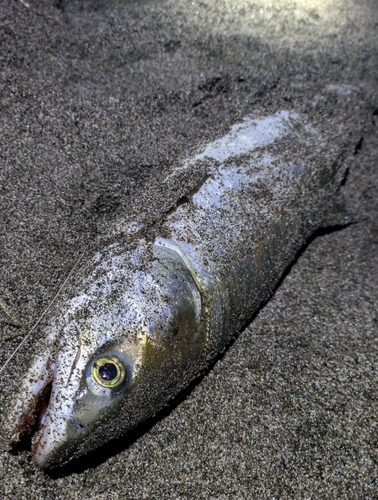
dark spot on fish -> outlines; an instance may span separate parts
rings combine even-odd
[[[84,430],[85,426],[79,419],[72,419],[71,424],[78,433],[82,432]]]

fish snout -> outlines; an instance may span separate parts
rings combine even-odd
[[[41,469],[50,468],[62,465],[70,460],[75,453],[77,441],[81,439],[84,426],[79,422],[67,420],[64,415],[55,415],[47,414],[44,424],[40,431],[34,436],[32,444],[32,459],[35,466]]]

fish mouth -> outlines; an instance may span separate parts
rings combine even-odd
[[[70,450],[66,450],[68,442],[66,442],[67,432],[67,422],[66,417],[58,414],[54,409],[55,390],[54,385],[55,375],[54,371],[50,371],[39,391],[30,401],[28,406],[19,419],[17,424],[13,430],[13,443],[25,439],[31,442],[31,455],[33,463],[36,467],[41,469],[50,468],[61,465],[70,459],[71,454]]]
[[[40,387],[38,391],[39,392],[33,391],[34,392],[26,407],[19,418],[16,425],[12,431],[12,442],[14,443],[22,440],[27,436],[31,436],[33,442],[35,437],[43,425],[45,421],[48,411],[54,377],[54,373],[53,369],[49,369],[46,376],[43,381],[43,384],[39,383]]]
[[[72,384],[71,377],[75,364],[80,356],[80,342],[69,344],[70,349],[63,349],[64,357],[58,345],[53,345],[49,352],[42,352],[34,361],[24,377],[15,400],[13,411],[7,414],[0,436],[2,448],[14,451],[31,447],[31,457],[35,466],[43,469],[62,464],[69,450],[63,453],[62,448],[73,448],[71,438],[74,433],[69,424],[74,398],[70,398],[67,393],[75,392]]]

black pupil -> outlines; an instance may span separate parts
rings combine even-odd
[[[99,368],[99,373],[100,377],[104,380],[109,381],[113,380],[117,375],[117,368],[115,364],[111,363],[106,363]]]

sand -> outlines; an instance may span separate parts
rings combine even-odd
[[[267,304],[206,374],[162,412],[129,435],[62,468],[45,473],[34,469],[27,446],[0,455],[0,499],[229,499],[340,498],[371,499],[378,498],[378,373],[378,316],[375,305],[378,299],[378,172],[377,168],[378,128],[378,10],[373,0],[221,1],[200,0],[191,2],[31,0],[27,2],[4,0],[0,4],[1,40],[0,92],[1,104],[0,191],[0,297],[23,323],[32,326],[52,298],[77,258],[116,215],[131,209],[130,202],[167,168],[175,165],[209,141],[215,139],[264,102],[277,106],[297,88],[304,103],[306,86],[343,84],[357,88],[365,115],[359,144],[343,189],[355,223],[343,229],[321,231],[304,247]],[[19,383],[36,344],[31,338],[1,375],[0,413],[12,412],[12,392]],[[20,342],[19,338],[0,343],[2,364]],[[3,326],[4,336],[16,331],[13,327]]]

